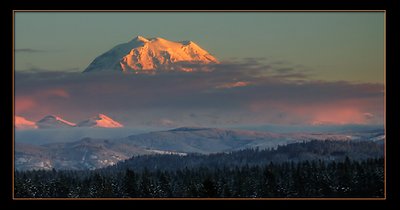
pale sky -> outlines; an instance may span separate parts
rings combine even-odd
[[[191,40],[197,43],[216,57],[222,61],[229,61],[236,58],[240,59],[251,58],[263,59],[266,64],[278,64],[306,69],[311,75],[313,79],[319,80],[336,81],[340,80],[361,83],[378,83],[383,84],[384,66],[384,12],[378,12],[196,12],[39,12],[15,12],[15,41],[16,57],[15,66],[16,70],[83,71],[94,58],[118,44],[126,42],[139,35],[146,37],[162,37],[171,41]]]

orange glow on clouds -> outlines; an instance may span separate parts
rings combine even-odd
[[[62,89],[48,89],[50,90],[46,90],[38,91],[36,92],[31,95],[17,96],[15,98],[15,114],[18,115],[23,115],[26,113],[31,113],[34,109],[37,111],[44,110],[48,110],[47,99],[53,97],[65,98],[69,98],[70,94],[66,91]]]
[[[28,111],[34,107],[36,106],[36,104],[34,100],[29,97],[19,97],[15,99],[15,110],[16,114],[19,114],[23,112]]]
[[[250,109],[254,112],[261,113],[269,109],[271,117],[275,113],[285,113],[286,118],[280,119],[281,123],[305,123],[313,125],[319,125],[334,124],[338,125],[347,124],[367,124],[375,122],[375,114],[369,111],[371,109],[370,104],[374,102],[366,100],[354,100],[347,100],[332,102],[328,104],[324,103],[296,104],[291,104],[269,101],[258,102],[250,104]],[[269,118],[267,114],[265,118]]]
[[[363,124],[367,123],[368,119],[366,117],[364,113],[356,108],[349,107],[349,108],[345,107],[343,108],[339,107],[335,109],[319,110],[318,110],[314,113],[313,118],[311,124],[315,125],[326,124]]]

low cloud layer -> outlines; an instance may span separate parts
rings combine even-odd
[[[15,72],[15,98],[16,114],[32,120],[37,120],[47,114],[56,114],[72,121],[84,118],[99,113],[104,113],[125,124],[134,126],[139,125],[199,125],[258,124],[342,124],[352,123],[371,124],[383,123],[384,103],[383,105],[384,88],[383,84],[354,84],[342,81],[330,82],[313,80],[310,71],[298,67],[279,64],[263,64],[257,60],[247,60],[242,62],[230,63],[224,63],[212,66],[213,71],[205,72],[172,72],[149,75],[142,74],[134,75],[118,73],[77,73],[55,72]]]

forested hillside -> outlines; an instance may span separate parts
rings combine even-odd
[[[309,160],[342,161],[347,157],[353,160],[361,160],[369,158],[379,158],[383,157],[383,145],[370,141],[336,141],[328,140],[324,141],[316,140],[306,142],[294,143],[278,147],[274,149],[248,149],[226,153],[218,153],[209,155],[189,154],[187,156],[173,155],[147,155],[137,156],[127,160],[119,162],[114,166],[108,167],[101,171],[113,173],[116,170],[134,169],[136,171],[140,171],[146,168],[148,170],[167,170],[171,171],[180,169],[189,168],[206,167],[211,168],[232,167],[250,165],[248,166],[261,165],[268,163],[296,162]]]
[[[186,156],[172,155],[161,155],[136,157],[111,167],[90,171],[55,171],[16,171],[15,176],[15,197],[36,197],[40,198],[57,197],[78,197],[82,198],[91,197],[122,197],[126,198],[157,197],[192,197],[243,197],[247,198],[260,197],[383,197],[384,181],[384,169],[383,148],[378,144],[369,142],[310,141],[312,142],[296,143],[270,150],[259,150],[255,149],[210,155],[190,155]]]

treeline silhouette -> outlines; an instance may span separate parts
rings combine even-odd
[[[54,171],[15,171],[15,197],[44,198],[102,198],[106,197],[131,198],[143,198],[156,197],[160,198],[179,197],[216,197],[227,198],[290,197],[383,197],[384,181],[384,163],[382,146],[372,142],[309,141],[309,142],[297,143],[266,150],[251,149],[235,152],[210,155],[190,155],[186,156],[170,155],[141,156],[132,158],[111,167],[92,171]]]
[[[339,141],[327,140],[325,141],[315,140],[289,144],[275,148],[260,150],[256,148],[237,151],[226,153],[220,153],[207,155],[193,154],[188,154],[187,156],[171,155],[146,155],[134,157],[120,162],[115,165],[101,169],[104,173],[108,172],[113,173],[117,170],[133,169],[140,172],[146,168],[151,171],[155,170],[170,171],[174,171],[179,169],[203,167],[214,168],[219,168],[226,167],[263,165],[270,162],[276,163],[305,161],[307,160],[344,161],[347,156],[353,160],[361,160],[371,158],[378,158],[383,157],[383,145],[370,141]]]

